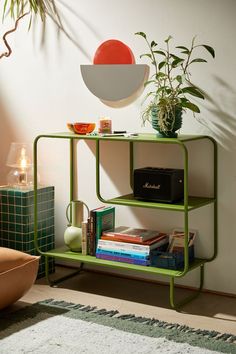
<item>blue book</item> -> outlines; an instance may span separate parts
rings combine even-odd
[[[119,256],[112,255],[96,252],[96,258],[113,261],[122,262],[131,264],[135,264],[139,265],[148,266],[150,265],[150,261],[149,260],[137,259],[129,257]]]
[[[97,248],[97,251],[95,252],[99,253],[111,255],[118,256],[127,257],[136,259],[140,259],[145,260],[149,259],[150,255],[148,254],[134,252],[131,250],[125,251],[127,250],[121,250],[107,249]]]

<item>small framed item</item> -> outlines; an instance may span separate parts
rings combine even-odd
[[[185,237],[184,229],[180,228],[175,228],[177,229],[173,229],[172,233],[170,236],[170,240],[168,250],[168,252],[175,253],[184,251],[184,235]],[[189,230],[188,243],[188,245],[189,247],[193,245],[194,243],[195,238],[197,234],[197,230],[191,230],[193,229]]]

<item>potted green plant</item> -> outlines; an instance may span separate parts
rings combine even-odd
[[[152,87],[145,97],[144,102],[146,106],[142,114],[143,125],[147,121],[151,122],[153,128],[158,131],[158,136],[163,137],[177,137],[176,131],[180,129],[182,125],[182,113],[187,109],[191,110],[193,114],[200,113],[199,107],[191,101],[191,96],[201,99],[205,98],[203,91],[198,87],[192,83],[191,76],[190,67],[196,63],[203,63],[207,62],[204,58],[193,57],[197,48],[203,47],[214,59],[215,55],[214,49],[211,46],[203,44],[195,44],[195,36],[191,42],[191,46],[188,48],[182,45],[175,47],[176,53],[170,47],[171,35],[165,41],[165,48],[159,48],[158,44],[154,41],[150,42],[144,32],[134,33],[144,38],[150,51],[139,56],[141,58],[146,56],[154,67],[154,73],[144,85]]]

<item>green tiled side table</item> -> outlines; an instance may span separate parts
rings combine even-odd
[[[18,190],[5,187],[0,187],[0,246],[19,250],[33,255],[37,254],[34,244],[34,190]],[[47,251],[54,248],[54,235],[55,231],[54,222],[54,186],[49,186],[47,187],[38,188],[38,237],[39,245],[42,251]],[[38,274],[38,278],[45,276],[45,259],[41,257]],[[50,273],[54,272],[54,259],[49,259],[49,271]]]

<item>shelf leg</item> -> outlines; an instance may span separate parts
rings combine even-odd
[[[130,161],[129,159],[130,163],[130,186],[133,191],[133,179],[134,163],[134,146],[133,142],[130,142],[129,145],[129,151]]]
[[[46,279],[48,283],[51,287],[57,287],[58,284],[75,276],[79,274],[83,269],[83,267],[84,263],[81,263],[79,268],[75,271],[69,274],[59,278],[55,280],[51,280],[49,276],[49,267],[48,260],[49,262],[49,257],[45,256],[45,267]]]
[[[204,281],[204,265],[203,263],[200,267],[200,284],[198,289],[191,295],[182,300],[178,303],[175,302],[174,297],[174,277],[171,277],[170,280],[170,304],[173,309],[177,310],[195,298],[199,295],[202,289]]]

